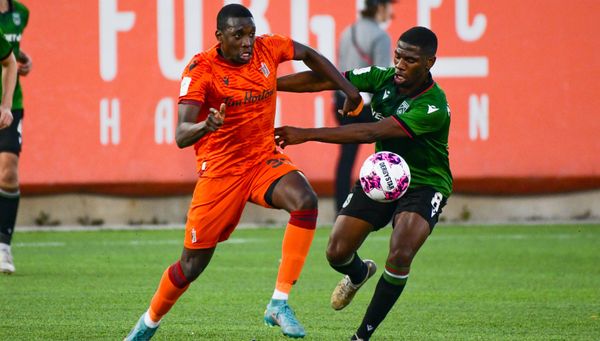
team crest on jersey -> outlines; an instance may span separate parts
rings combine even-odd
[[[21,17],[19,13],[13,13],[12,16],[13,21],[16,26],[20,26],[21,24]]]
[[[403,114],[404,113],[408,110],[409,106],[409,104],[406,100],[404,101],[403,101],[401,105],[397,108],[396,114],[399,115]]]
[[[223,81],[226,86],[230,85],[229,84],[229,78],[230,77],[227,76],[223,77]]]
[[[270,71],[267,66],[264,62],[261,62],[261,66],[260,69],[266,78],[267,77],[270,75]]]

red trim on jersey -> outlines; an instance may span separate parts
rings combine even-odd
[[[410,131],[406,128],[403,121],[402,121],[398,118],[396,116],[392,116],[392,118],[396,120],[396,121],[404,131],[405,131],[409,138],[413,139],[413,136]]]
[[[435,82],[432,82],[432,84],[424,90],[418,94],[410,98],[413,99],[414,99],[418,97],[432,88],[435,84]]]

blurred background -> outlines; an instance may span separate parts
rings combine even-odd
[[[34,61],[31,75],[20,79],[24,90],[25,113],[20,171],[22,198],[17,225],[116,225],[183,224],[196,177],[193,149],[178,149],[174,141],[180,72],[193,55],[213,45],[216,13],[224,4],[236,2],[246,5],[253,12],[259,33],[279,33],[311,46],[335,63],[338,57],[337,44],[342,30],[356,19],[363,0],[257,0],[249,1],[175,0],[22,0],[32,13],[20,45]],[[600,41],[597,36],[600,0],[524,0],[398,0],[393,6],[395,18],[386,29],[394,42],[403,31],[415,25],[430,27],[439,37],[438,59],[432,73],[447,95],[451,108],[450,161],[455,180],[454,192],[442,217],[445,221],[474,222],[600,220],[600,120],[596,117],[600,99],[595,81],[600,78]],[[289,147],[285,150],[305,173],[320,196],[320,224],[329,224],[335,219],[331,199],[339,146],[316,143]],[[332,92],[313,94],[279,94],[276,124],[315,127],[336,125],[332,110]],[[266,224],[287,221],[287,214],[248,205],[243,218],[244,224]],[[278,71],[280,75],[304,70],[303,64],[284,63]],[[373,151],[373,145],[361,146],[359,162]]]

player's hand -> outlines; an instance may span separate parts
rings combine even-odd
[[[0,129],[3,129],[11,125],[11,124],[13,120],[13,116],[11,112],[10,108],[4,106],[0,106]]]
[[[346,98],[344,102],[343,108],[338,110],[338,113],[343,116],[347,116],[354,117],[359,115],[363,108],[364,104],[362,97],[359,96],[359,100],[352,100],[347,97]]]
[[[21,51],[19,57],[18,59],[17,57],[18,69],[18,73],[20,76],[24,76],[28,75],[32,68],[32,62],[30,57]]]
[[[226,104],[222,103],[219,110],[212,108],[209,109],[209,113],[205,121],[205,125],[208,131],[214,132],[223,126],[226,110]]]
[[[295,127],[285,126],[281,127],[275,128],[275,141],[276,145],[283,149],[287,146],[290,145],[300,144],[306,142],[306,140],[303,133],[304,129]]]

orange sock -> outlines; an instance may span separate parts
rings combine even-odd
[[[167,268],[163,274],[157,290],[152,299],[149,310],[148,310],[150,319],[155,322],[159,322],[164,315],[166,315],[171,308],[182,294],[186,291],[189,286],[190,282],[185,278],[179,260],[175,263],[168,268]]]
[[[293,285],[298,279],[309,251],[315,232],[318,209],[311,209],[291,212],[291,216],[284,235],[282,245],[282,258],[278,274],[276,285],[276,289],[284,293],[289,294]]]

